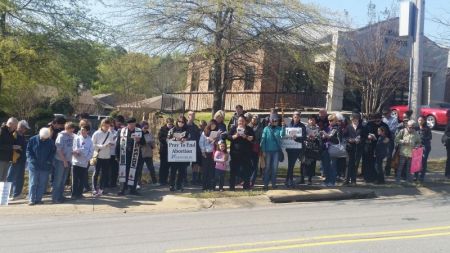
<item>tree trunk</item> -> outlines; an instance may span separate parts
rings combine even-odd
[[[213,73],[214,77],[213,90],[213,97],[212,114],[213,114],[219,110],[222,110],[223,100],[223,92],[222,69],[222,58],[221,56],[217,56],[213,63]]]

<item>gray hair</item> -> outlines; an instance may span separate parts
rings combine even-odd
[[[50,131],[50,129],[48,128],[41,128],[39,132],[39,135],[41,139],[49,139],[51,134]]]
[[[18,120],[16,118],[12,117],[10,118],[9,118],[6,124],[9,128],[10,127],[13,125],[17,125],[18,124]]]
[[[407,123],[408,126],[414,126],[415,125],[415,121],[413,120],[409,120]]]

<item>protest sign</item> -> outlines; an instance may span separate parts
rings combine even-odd
[[[168,141],[168,161],[171,162],[195,162],[196,160],[196,155],[197,149],[196,142],[194,141],[183,141],[185,142],[177,141]]]
[[[281,141],[281,145],[283,149],[301,149],[302,147],[302,143],[298,142],[297,142],[293,139],[300,137],[302,137],[302,129],[300,128],[291,128],[287,127],[289,128],[285,128],[285,134]]]
[[[9,182],[0,182],[0,206],[3,205],[8,205],[8,203],[11,187],[11,183]]]

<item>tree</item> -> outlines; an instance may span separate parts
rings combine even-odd
[[[117,94],[125,100],[121,102],[129,102],[134,99],[154,96],[175,91],[185,83],[186,73],[185,65],[180,57],[173,58],[169,55],[164,57],[151,57],[145,54],[139,53],[128,53],[110,61],[100,64],[98,68],[99,74],[99,79],[94,86],[97,93],[105,93],[112,92]]]
[[[356,90],[360,93],[362,101],[362,112],[367,113],[372,113],[379,112],[386,103],[398,89],[405,86],[408,80],[408,66],[404,54],[406,49],[407,41],[401,40],[392,28],[393,20],[392,19],[376,24],[371,24],[365,28],[346,33],[344,53],[345,63],[346,79],[348,87]]]
[[[28,36],[33,35],[43,36],[47,45],[51,47],[61,41],[79,38],[87,39],[100,38],[105,38],[108,33],[106,26],[97,19],[89,14],[88,9],[84,6],[89,2],[86,0],[0,0],[0,43],[9,43],[12,41],[16,42]],[[7,65],[17,65],[19,68],[22,63],[21,59],[14,57],[0,61],[0,68],[4,68]],[[0,91],[1,91],[4,81],[3,69],[0,69]],[[26,47],[21,49],[17,47],[17,51],[24,50],[33,50],[33,47]],[[45,42],[41,40],[39,43]]]
[[[131,21],[125,23],[121,26],[127,33],[125,37],[128,41],[134,41],[134,46],[154,52],[169,52],[180,51],[188,56],[201,59],[211,66],[214,97],[212,109],[213,112],[224,108],[224,94],[227,86],[233,77],[230,70],[234,65],[242,67],[242,59],[249,59],[245,55],[263,48],[269,42],[301,44],[305,46],[311,45],[318,26],[327,23],[317,9],[294,0],[290,1],[273,0],[269,1],[221,0],[177,1],[173,0],[130,0],[122,13],[131,17]]]

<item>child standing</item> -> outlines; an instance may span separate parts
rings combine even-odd
[[[380,126],[377,131],[379,136],[377,142],[375,151],[376,171],[377,176],[376,181],[377,184],[383,184],[385,183],[383,166],[383,161],[386,157],[388,153],[389,138],[385,135],[387,130],[384,126]]]
[[[227,147],[226,143],[222,140],[218,142],[218,150],[214,152],[215,170],[215,185],[217,185],[217,180],[219,183],[219,191],[223,191],[224,180],[225,176],[226,168],[227,167],[226,163],[228,160],[228,156]]]

